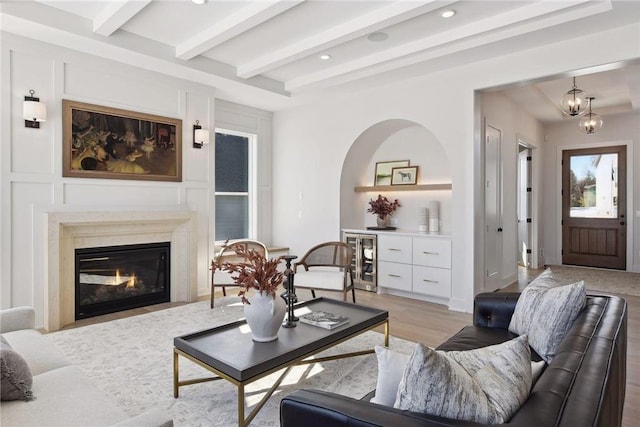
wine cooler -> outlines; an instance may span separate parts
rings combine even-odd
[[[354,286],[358,289],[374,292],[377,292],[377,258],[376,254],[377,236],[372,234],[361,234],[344,232],[343,235],[343,241],[350,245],[354,249],[354,254],[351,265],[354,279]]]

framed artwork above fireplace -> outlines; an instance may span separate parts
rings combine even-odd
[[[167,181],[182,181],[182,120],[78,102],[69,100],[63,100],[63,176],[68,177]]]

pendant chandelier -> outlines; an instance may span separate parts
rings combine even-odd
[[[592,97],[588,98],[589,109],[588,113],[583,116],[578,125],[584,130],[586,134],[593,134],[597,131],[601,129],[603,125],[603,121],[601,117],[594,113],[592,113],[592,101],[596,98]]]
[[[585,113],[587,109],[589,102],[585,95],[583,91],[577,88],[576,83],[575,77],[573,77],[573,85],[572,89],[567,92],[561,99],[561,108],[563,113],[572,116],[578,116]]]

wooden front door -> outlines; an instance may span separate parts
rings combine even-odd
[[[615,146],[563,151],[562,162],[562,263],[567,264],[618,269],[626,269],[626,146]]]

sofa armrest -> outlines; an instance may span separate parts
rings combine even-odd
[[[282,399],[280,406],[280,427],[367,427],[392,426],[413,427],[478,426],[478,424],[410,412],[351,398],[333,393],[316,390],[297,390]]]
[[[474,303],[474,326],[481,327],[507,329],[511,320],[520,293],[514,292],[493,292],[489,293],[482,293],[475,296]]]
[[[156,408],[155,408],[131,418],[112,425],[112,427],[173,427],[173,420],[162,411]]]
[[[0,333],[4,333],[24,329],[35,329],[35,311],[33,308],[24,306],[25,307],[18,307],[2,310],[0,312]]]

